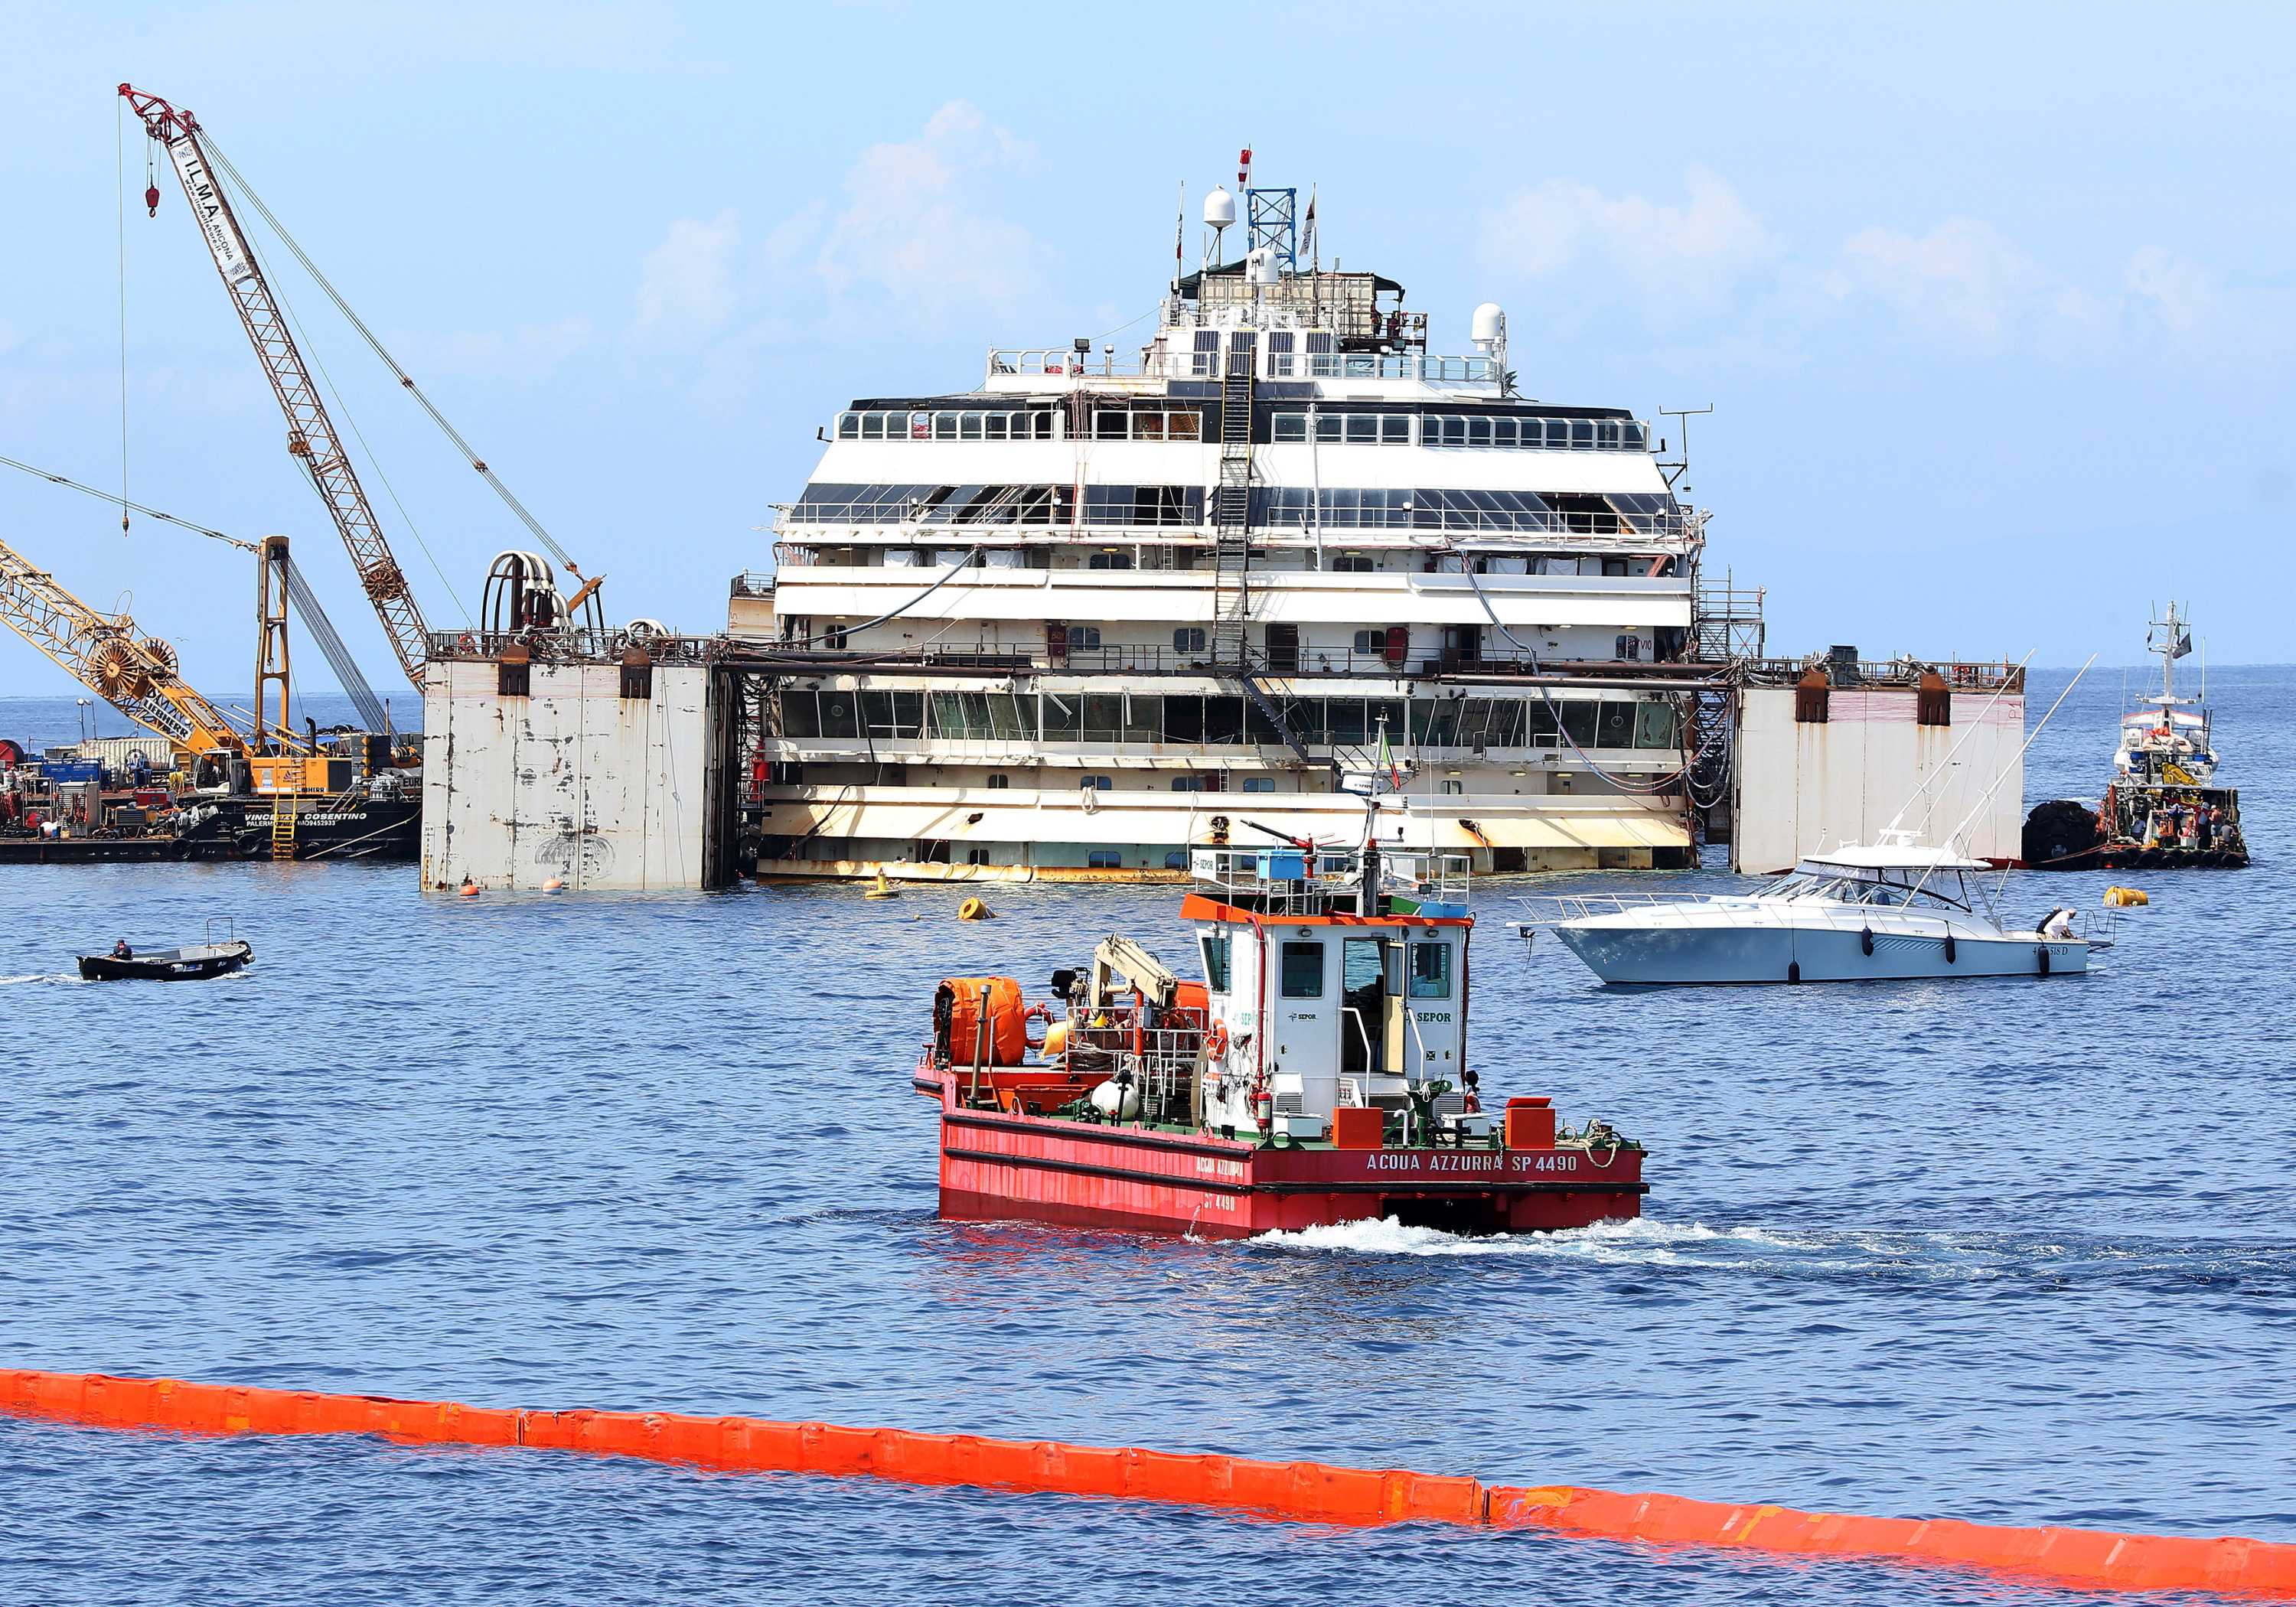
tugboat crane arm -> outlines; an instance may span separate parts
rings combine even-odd
[[[1139,990],[1148,1001],[1160,1008],[1170,1008],[1176,998],[1180,979],[1136,942],[1113,934],[1101,942],[1094,952],[1089,999],[1095,1007],[1109,996],[1111,978],[1118,978]]]

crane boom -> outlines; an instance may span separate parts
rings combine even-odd
[[[118,88],[143,120],[149,137],[166,151],[256,355],[264,368],[289,426],[288,450],[305,465],[350,554],[362,585],[409,680],[420,688],[426,651],[424,621],[265,277],[200,140],[201,127],[190,113],[124,83]],[[156,210],[157,192],[152,190],[145,199]]]
[[[87,606],[5,544],[0,542],[0,619],[132,720],[193,755],[244,749],[242,738],[217,709],[177,675],[175,651],[161,640],[136,636],[133,619],[125,614],[106,615]]]

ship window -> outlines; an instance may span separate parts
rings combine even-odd
[[[1239,791],[1249,793],[1272,793],[1275,790],[1274,778],[1266,776],[1242,778]]]
[[[1175,651],[1181,652],[1200,652],[1205,650],[1208,635],[1203,627],[1182,627],[1174,631],[1172,639]]]
[[[1599,448],[1616,449],[1620,446],[1620,428],[1618,420],[1596,421],[1595,443]]]
[[[858,434],[861,439],[882,439],[885,433],[886,415],[882,413],[873,412],[858,415]]]
[[[1099,791],[1111,791],[1113,788],[1112,777],[1106,775],[1088,775],[1082,777],[1079,783],[1080,789]]]
[[[1133,414],[1131,419],[1134,439],[1153,440],[1162,440],[1165,437],[1165,414],[1157,411],[1144,411]]]
[[[1599,704],[1596,746],[1611,749],[1631,748],[1634,744],[1635,720],[1635,705],[1631,702],[1604,701]]]
[[[838,422],[838,435],[840,439],[858,439],[860,434],[861,415],[852,413],[846,413],[840,415]]]
[[[1492,421],[1485,417],[1474,417],[1467,420],[1467,439],[1469,446],[1488,447],[1493,444]]]
[[[1377,440],[1378,415],[1369,414],[1350,414],[1345,418],[1345,439],[1350,442],[1369,442]]]
[[[1644,701],[1636,705],[1636,745],[1638,749],[1671,750],[1679,746],[1677,732],[1676,709],[1669,704],[1655,701]]]
[[[1381,440],[1386,444],[1407,444],[1410,438],[1410,417],[1401,414],[1383,415],[1381,421]]]
[[[1451,950],[1448,944],[1440,940],[1412,943],[1409,991],[1411,998],[1447,999],[1451,996]]]
[[[1589,701],[1573,700],[1560,704],[1562,731],[1570,742],[1582,749],[1595,746],[1596,703]]]
[[[1098,651],[1102,646],[1102,631],[1098,626],[1072,624],[1069,627],[1069,645],[1071,652],[1085,651]]]
[[[1518,445],[1517,421],[1511,418],[1502,418],[1491,422],[1493,433],[1493,441],[1496,446],[1504,448],[1514,447]]]
[[[1646,434],[1641,422],[1629,421],[1622,425],[1623,447],[1639,451],[1646,448]]]
[[[1299,414],[1277,414],[1273,417],[1272,439],[1277,443],[1292,443],[1303,442],[1307,439],[1306,425],[1306,415]]]
[[[1591,449],[1595,444],[1595,431],[1593,420],[1570,420],[1570,444],[1573,449]]]
[[[1280,946],[1281,996],[1287,998],[1312,999],[1323,996],[1324,972],[1324,945],[1319,941],[1286,941]]]
[[[1176,792],[1200,792],[1205,790],[1203,778],[1196,775],[1183,775],[1174,777],[1170,783],[1170,790]]]
[[[1225,935],[1204,935],[1200,938],[1207,989],[1210,993],[1225,996],[1230,991],[1232,939]]]
[[[984,439],[1001,440],[1007,439],[1009,415],[1002,413],[992,413],[984,415]]]
[[[1087,851],[1087,868],[1111,870],[1122,868],[1122,858],[1120,851],[1111,849],[1096,849]]]
[[[1316,421],[1316,439],[1319,441],[1337,442],[1342,439],[1344,415],[1317,415]]]
[[[1210,376],[1216,372],[1219,338],[1218,331],[1200,330],[1194,332],[1191,370],[1196,376]]]
[[[1201,439],[1201,414],[1192,410],[1168,413],[1166,416],[1166,436],[1168,439],[1193,441]]]
[[[1095,439],[1126,439],[1128,433],[1127,414],[1118,410],[1100,410],[1094,414],[1094,435]]]
[[[1374,572],[1375,563],[1370,556],[1358,553],[1341,553],[1332,560],[1332,568],[1335,572],[1366,573]],[[1358,637],[1377,635],[1374,632],[1358,632]]]
[[[1087,569],[1093,570],[1129,570],[1134,567],[1133,556],[1129,552],[1115,551],[1095,552],[1087,556]]]

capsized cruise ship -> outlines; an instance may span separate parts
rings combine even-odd
[[[857,399],[835,416],[813,480],[776,513],[772,570],[735,579],[729,628],[756,666],[741,724],[742,853],[760,875],[1183,880],[1191,847],[1292,839],[1355,846],[1376,792],[1381,836],[1407,849],[1470,853],[1478,871],[1680,866],[1693,861],[1698,792],[1727,729],[1721,659],[1697,617],[1704,515],[1677,500],[1663,444],[1630,410],[1535,398],[1511,369],[1504,312],[1475,307],[1458,355],[1444,355],[1396,279],[1319,263],[1312,195],[1252,184],[1247,152],[1236,188],[1209,194],[1201,266],[1172,275],[1152,340],[1126,354],[1088,341],[991,350],[973,387]]]

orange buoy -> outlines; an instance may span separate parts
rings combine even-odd
[[[472,877],[467,875],[458,890],[458,896],[464,898],[477,898],[481,890],[479,886]]]

